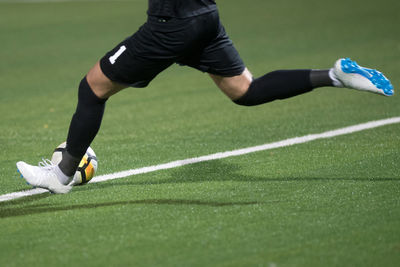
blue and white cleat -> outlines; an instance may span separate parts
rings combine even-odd
[[[46,162],[44,164],[40,164],[40,166],[33,166],[21,161],[16,164],[18,169],[18,170],[26,181],[26,182],[32,186],[47,189],[53,193],[64,194],[69,192],[73,188],[69,185],[65,185],[60,182],[57,175],[57,165],[53,165]]]
[[[334,66],[330,71],[330,75],[334,82],[335,86],[340,87],[345,87],[359,90],[363,91],[367,91],[387,96],[392,96],[394,93],[393,86],[390,81],[380,72],[374,69],[371,69],[360,66],[354,61],[348,58],[343,58],[338,60],[337,60]]]

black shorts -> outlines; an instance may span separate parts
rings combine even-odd
[[[183,19],[173,18],[165,18],[149,16],[147,22],[134,34],[123,41],[105,55],[100,61],[100,65],[103,72],[110,80],[134,87],[145,87],[161,72],[174,63],[186,65],[207,73],[228,77],[239,75],[244,71],[245,66],[219,19],[218,10],[198,16]]]

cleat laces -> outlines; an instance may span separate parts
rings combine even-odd
[[[55,166],[49,159],[42,158],[42,161],[38,163],[38,166],[46,169],[50,169]]]

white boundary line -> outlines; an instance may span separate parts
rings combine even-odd
[[[191,164],[236,156],[278,148],[300,144],[320,139],[330,138],[366,130],[384,126],[387,125],[400,123],[400,116],[391,118],[364,123],[316,134],[312,134],[300,137],[297,137],[284,140],[267,144],[240,149],[231,151],[221,152],[213,154],[197,157],[156,165],[135,169],[128,170],[105,175],[98,176],[93,178],[89,183],[97,183],[110,180],[123,178],[136,175],[174,168]],[[20,198],[44,193],[49,191],[37,188],[29,190],[0,195],[0,202],[3,202]]]

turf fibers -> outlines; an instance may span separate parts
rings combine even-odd
[[[397,266],[400,261],[400,137],[398,124],[324,140],[236,157],[195,164],[76,188],[68,195],[46,194],[0,203],[0,266],[123,266]],[[219,92],[207,75],[185,67],[172,66],[154,80],[148,88],[123,91],[108,101],[102,127],[92,146],[99,159],[99,175],[267,143],[400,115],[400,101],[397,95],[390,98],[338,88],[322,88],[298,97],[251,108],[236,106]],[[84,74],[102,55],[144,23],[147,1],[111,1],[23,2],[0,1],[0,117],[0,195],[30,188],[17,175],[15,164],[19,159],[33,164],[51,155],[53,149],[65,140],[69,122],[76,106],[76,88]],[[396,90],[400,84],[400,39],[398,31],[400,3],[394,0],[316,1],[217,0],[224,25],[254,77],[276,69],[330,67],[337,58],[350,56],[361,64],[378,68],[390,77]]]

